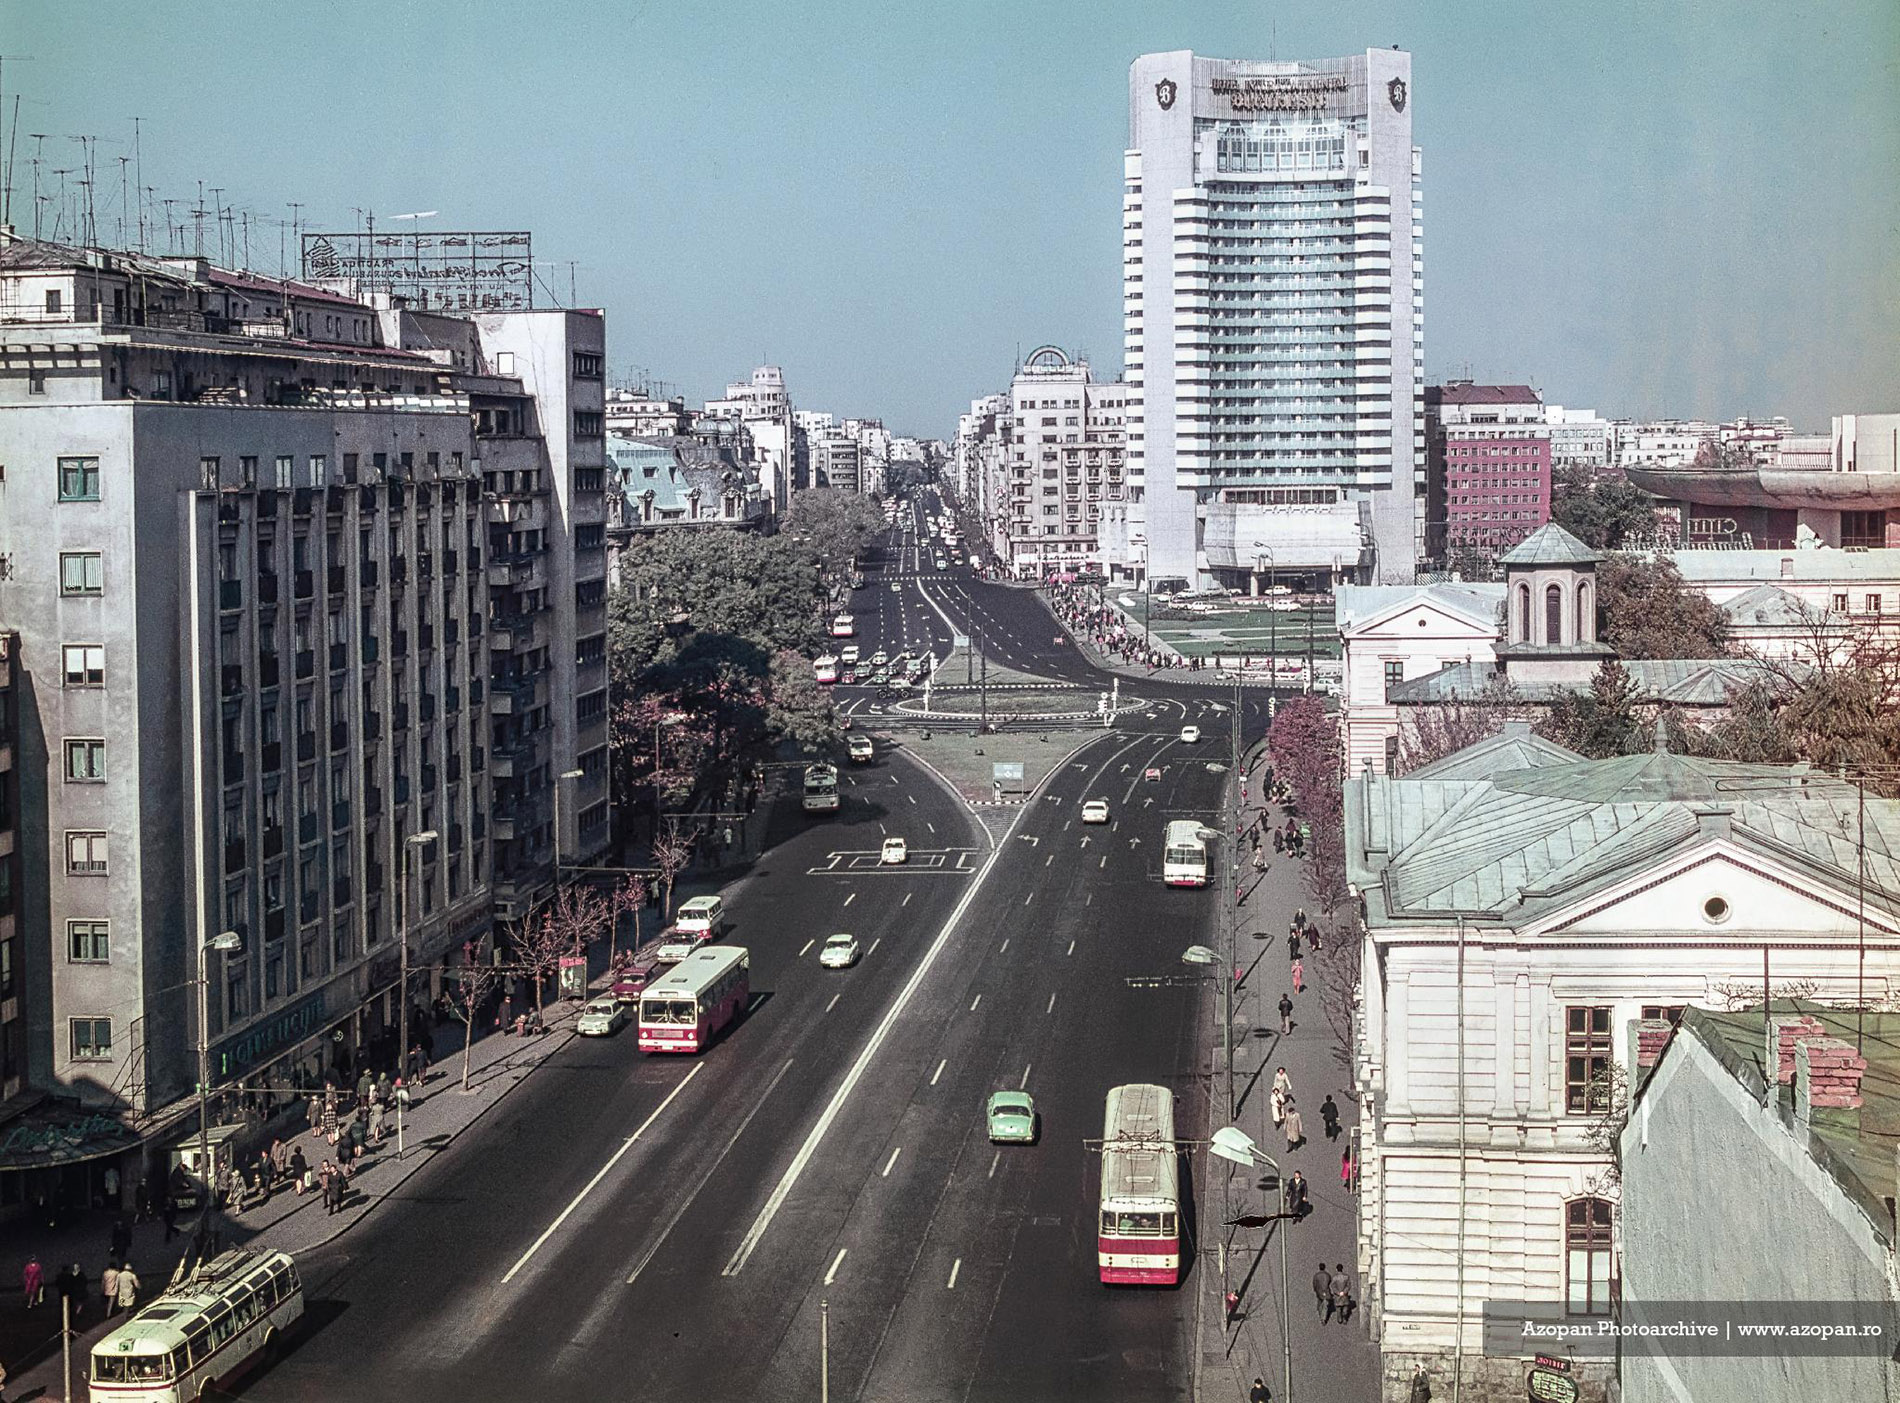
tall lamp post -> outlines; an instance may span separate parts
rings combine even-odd
[[[1269,661],[1270,693],[1277,680],[1277,610],[1275,606],[1277,598],[1272,591],[1277,580],[1273,552],[1262,543],[1255,542],[1257,572],[1261,572],[1258,563],[1264,559],[1267,578],[1267,602],[1269,613],[1270,636],[1269,641]]]
[[[201,1253],[212,1207],[212,1180],[208,1135],[210,1064],[209,1058],[208,989],[208,951],[215,950],[228,953],[243,948],[242,936],[236,931],[226,930],[199,942],[197,951],[198,985],[198,1173],[201,1185],[199,1225],[196,1245]]]
[[[425,830],[407,837],[403,848],[398,907],[398,927],[400,974],[399,979],[399,1065],[406,1075],[408,1070],[410,989],[409,984],[409,960],[410,948],[408,910],[411,853],[415,850],[435,841],[438,835],[436,830]]]
[[[1213,1133],[1209,1148],[1213,1155],[1250,1168],[1257,1164],[1264,1164],[1272,1169],[1277,1180],[1281,1180],[1280,1168],[1274,1159],[1260,1150],[1252,1139],[1237,1127],[1227,1126]],[[1290,1337],[1290,1309],[1287,1291],[1286,1216],[1284,1212],[1280,1215],[1281,1225],[1276,1231],[1279,1246],[1280,1268],[1280,1293],[1282,1308],[1283,1382],[1283,1403],[1291,1403],[1293,1395]],[[1286,1201],[1282,1190],[1282,1205]]]

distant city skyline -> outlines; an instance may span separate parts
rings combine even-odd
[[[881,418],[897,433],[949,438],[970,397],[1006,387],[1015,357],[1046,341],[1086,354],[1104,378],[1121,362],[1120,200],[1128,64],[1140,53],[1180,48],[1232,58],[1315,58],[1396,44],[1413,54],[1415,137],[1424,157],[1426,377],[1530,382],[1552,401],[1619,415],[1776,415],[1819,429],[1833,413],[1886,410],[1900,353],[1900,120],[1889,95],[1900,52],[1900,13],[1878,0],[1760,12],[1737,4],[1545,7],[1369,4],[1345,13],[1275,12],[1242,4],[979,5],[894,12],[856,3],[785,9],[716,3],[682,9],[543,7],[533,19],[484,0],[444,10],[397,2],[366,27],[317,11],[218,12],[217,27],[95,3],[2,0],[5,118],[20,94],[13,223],[31,232],[34,157],[44,194],[75,193],[91,134],[98,238],[116,243],[135,114],[141,119],[143,182],[180,215],[214,187],[226,203],[311,227],[355,228],[362,213],[439,212],[425,227],[532,229],[546,293],[566,301],[571,260],[579,303],[609,310],[613,376],[642,371],[700,402],[761,363],[782,364],[793,404]],[[254,227],[252,264],[275,265],[279,229]]]

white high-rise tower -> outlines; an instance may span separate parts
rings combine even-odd
[[[1412,143],[1410,54],[1372,49],[1362,55],[1308,62],[1221,61],[1182,51],[1141,56],[1131,65],[1124,204],[1125,365],[1130,386],[1128,543],[1133,561],[1145,560],[1148,580],[1257,587],[1264,578],[1409,579],[1422,541],[1422,236],[1418,154]]]

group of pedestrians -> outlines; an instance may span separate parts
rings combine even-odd
[[[125,1248],[129,1246],[129,1230],[122,1221],[114,1227],[112,1246],[100,1276],[100,1302],[104,1320],[136,1309],[142,1283],[127,1258]],[[74,1324],[84,1319],[90,1304],[90,1280],[78,1261],[60,1269],[50,1285]],[[25,1310],[34,1311],[47,1305],[48,1285],[45,1270],[37,1255],[30,1255],[22,1271],[21,1284]]]

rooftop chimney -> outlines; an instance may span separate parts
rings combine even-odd
[[[1801,1124],[1808,1124],[1815,1108],[1858,1110],[1862,1107],[1861,1082],[1868,1064],[1849,1043],[1835,1037],[1821,1037],[1799,1042],[1795,1048],[1794,1091],[1796,1117]]]

